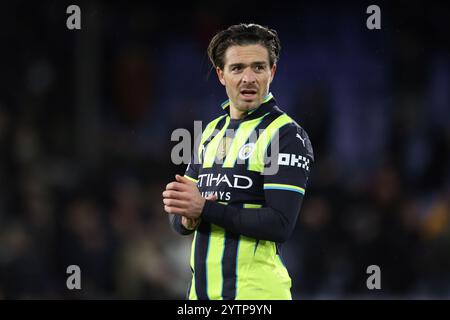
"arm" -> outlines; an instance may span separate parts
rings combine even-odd
[[[232,232],[254,238],[264,240],[268,240],[278,242],[283,242],[287,240],[293,231],[301,205],[303,197],[295,192],[278,190],[266,190],[265,192],[267,207],[254,209],[233,207],[224,205],[213,201],[206,201],[202,214],[202,219],[220,226]]]
[[[210,201],[206,201],[201,217],[206,221],[216,224],[232,232],[259,239],[281,242],[287,241],[295,227],[296,222],[301,206],[313,159],[313,154],[311,144],[305,131],[299,127],[293,125],[289,125],[280,130],[280,143],[279,152],[272,157],[278,166],[278,171],[272,175],[265,175],[264,182],[264,191],[267,207],[255,209],[239,208],[224,205]]]

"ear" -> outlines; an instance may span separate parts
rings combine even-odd
[[[277,66],[278,65],[274,64],[271,69],[271,73],[270,84],[273,80],[276,72]]]
[[[223,86],[225,86],[224,71],[222,70],[218,67],[216,67],[216,72],[219,79],[219,80]]]

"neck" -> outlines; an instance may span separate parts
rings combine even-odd
[[[237,120],[242,119],[246,116],[248,115],[248,113],[252,111],[257,109],[261,104],[261,101],[256,108],[251,109],[243,111],[238,109],[232,101],[230,99],[230,107],[229,105],[230,111],[230,118],[233,119]]]
[[[230,117],[231,119],[235,119],[237,120],[242,119],[247,115],[247,111],[242,111],[233,106],[231,102],[230,105]]]

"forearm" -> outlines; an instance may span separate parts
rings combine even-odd
[[[293,201],[288,205],[277,205],[276,208],[270,206],[262,208],[252,209],[233,207],[210,201],[206,201],[202,214],[202,219],[208,222],[218,225],[231,232],[261,240],[266,240],[278,242],[284,242],[289,238],[294,228],[301,204],[301,198],[297,197],[297,201]]]

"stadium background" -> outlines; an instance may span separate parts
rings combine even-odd
[[[66,27],[68,1],[16,1],[0,5],[0,298],[183,299],[189,277],[188,258],[190,238],[182,238],[170,230],[162,205],[161,193],[166,184],[185,169],[170,162],[171,132],[178,127],[193,131],[193,120],[209,120],[218,115],[226,94],[211,71],[205,52],[209,39],[219,29],[238,22],[256,22],[277,29],[283,46],[277,75],[271,89],[281,107],[305,127],[313,143],[316,159],[310,186],[293,237],[284,245],[284,253],[293,281],[294,299],[403,298],[450,298],[450,61],[448,36],[450,11],[444,2],[313,2],[289,4],[228,1],[217,4],[198,0],[181,5],[141,3],[74,2],[82,8],[82,30],[70,31]],[[82,291],[66,290],[66,268],[73,263],[82,269]],[[366,27],[366,8],[371,4],[381,5],[382,30],[369,31]],[[380,265],[382,290],[369,291],[366,287],[366,267],[372,264]]]

